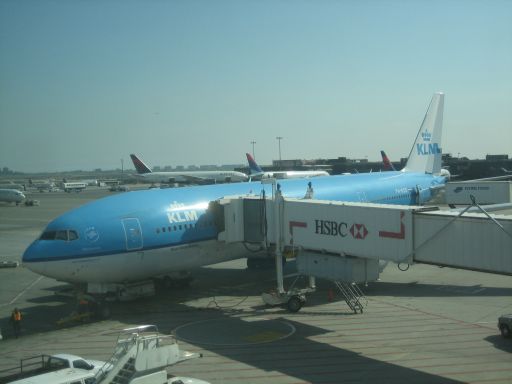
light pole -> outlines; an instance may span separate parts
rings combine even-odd
[[[280,136],[277,136],[276,139],[278,140],[279,156],[279,167],[281,167],[281,140],[284,138]]]
[[[121,161],[121,172],[124,173],[124,159],[120,159]]]
[[[256,141],[252,141],[250,142],[252,145],[252,153],[254,160],[255,158],[255,152],[254,147],[256,143]]]

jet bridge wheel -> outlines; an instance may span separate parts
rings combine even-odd
[[[295,313],[299,311],[302,307],[304,305],[305,301],[304,299],[297,295],[293,295],[295,296],[291,296],[287,303],[287,308],[290,312]]]

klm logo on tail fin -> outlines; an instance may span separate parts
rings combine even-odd
[[[441,149],[438,144],[439,143],[428,143],[430,144],[424,143],[418,143],[416,144],[417,154],[420,155],[426,155],[439,154],[441,153]]]
[[[440,148],[438,143],[430,143],[430,142],[432,138],[432,134],[427,130],[421,132],[421,136],[424,142],[420,143],[416,143],[417,156],[418,155],[425,155],[440,154],[441,152],[441,148]]]

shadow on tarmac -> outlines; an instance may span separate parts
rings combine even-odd
[[[489,336],[484,339],[485,340],[494,345],[495,348],[506,352],[512,353],[512,339],[505,339],[500,335],[499,334],[495,335]]]

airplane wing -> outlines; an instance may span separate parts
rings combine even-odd
[[[508,174],[510,175],[504,175],[492,177],[484,178],[477,179],[467,180],[467,182],[484,181],[493,181],[508,180],[512,179],[512,174]],[[462,182],[464,182],[463,180]]]

